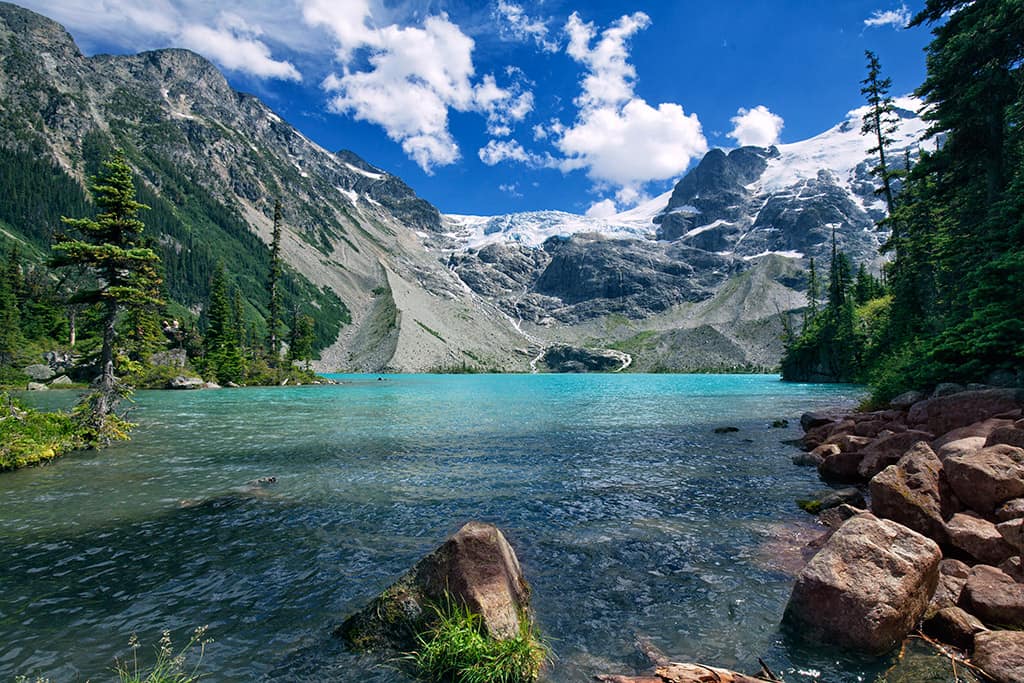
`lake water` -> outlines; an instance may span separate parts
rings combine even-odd
[[[213,681],[407,681],[393,661],[350,653],[329,635],[334,627],[470,518],[491,522],[505,530],[533,586],[536,617],[557,658],[546,674],[549,682],[587,681],[596,673],[631,673],[642,665],[631,643],[642,634],[675,659],[757,671],[757,656],[790,680],[873,681],[880,665],[788,643],[777,626],[792,584],[779,537],[809,524],[793,499],[821,488],[816,472],[790,463],[802,411],[853,403],[862,396],[857,388],[780,383],[775,376],[620,375],[415,376],[338,376],[343,385],[188,392],[139,392],[132,419],[140,424],[131,443],[96,453],[72,454],[49,466],[0,475],[0,682],[21,674],[62,681],[111,680],[115,657],[126,657],[129,634],[138,633],[146,658],[166,627],[180,643],[195,626],[207,624],[213,638],[202,667]],[[278,479],[261,497],[246,494],[244,483],[267,475]],[[68,404],[71,394],[32,395],[38,405]],[[777,418],[789,418],[790,428],[771,428]],[[735,433],[715,434],[718,426],[738,427]]]

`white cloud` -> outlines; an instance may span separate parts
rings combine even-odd
[[[892,26],[895,28],[905,28],[911,20],[911,12],[905,3],[900,8],[893,10],[875,10],[869,18],[864,20],[865,27],[875,27]]]
[[[498,188],[503,192],[508,194],[516,198],[520,198],[524,196],[519,190],[518,183],[510,183],[508,184],[499,184]]]
[[[498,0],[494,13],[501,31],[502,35],[520,41],[532,41],[542,50],[546,52],[556,52],[559,48],[558,42],[550,39],[547,23],[541,19],[532,18],[526,14],[522,6],[506,0]]]
[[[673,103],[649,104],[634,94],[635,69],[628,61],[627,40],[649,24],[649,17],[639,12],[621,18],[604,32],[593,46],[597,33],[593,23],[584,23],[575,12],[565,24],[569,39],[567,53],[586,68],[581,95],[574,100],[580,110],[571,127],[558,132],[554,144],[564,156],[558,166],[566,172],[583,168],[599,185],[614,187],[621,202],[633,203],[643,196],[642,189],[647,182],[675,177],[687,168],[693,158],[707,152],[707,142],[696,114],[687,115],[680,105]],[[536,137],[554,133],[552,126],[533,131]]]
[[[735,128],[727,136],[735,139],[740,146],[749,146],[768,147],[778,142],[780,133],[784,126],[783,118],[773,113],[765,105],[759,105],[751,109],[740,108],[736,116],[729,119]]]
[[[274,60],[271,56],[269,47],[251,34],[241,33],[229,27],[212,28],[199,25],[184,26],[179,35],[181,45],[201,54],[227,69],[246,73],[262,78],[273,78],[286,80],[301,81],[303,77],[290,61]]]
[[[478,151],[478,155],[482,162],[489,166],[493,166],[503,161],[515,161],[525,163],[530,163],[530,156],[522,146],[521,144],[513,140],[495,140],[491,139],[486,145]]]
[[[616,203],[611,199],[604,199],[593,204],[585,211],[585,216],[595,218],[608,218],[618,213]]]
[[[212,3],[196,0],[109,0],[95,3],[84,3],[79,0],[26,0],[20,4],[55,19],[70,29],[86,50],[94,47],[116,45],[122,49],[138,51],[170,47],[188,47],[226,69],[262,78],[301,80],[301,75],[292,62],[273,58],[270,45],[263,37],[263,26],[275,16],[271,11],[271,3],[264,0],[250,1],[234,0]]]

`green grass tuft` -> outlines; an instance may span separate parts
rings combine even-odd
[[[420,648],[412,656],[420,678],[426,681],[460,683],[530,683],[536,681],[549,653],[529,619],[524,616],[520,618],[520,633],[514,638],[498,640],[487,635],[481,617],[449,597],[444,605],[436,607],[438,619],[428,631],[418,637]]]
[[[203,626],[195,629],[186,645],[176,652],[173,647],[170,632],[165,630],[162,635],[159,645],[156,650],[157,658],[152,667],[140,669],[137,654],[139,643],[136,636],[132,635],[128,642],[132,652],[131,663],[118,661],[115,669],[120,683],[196,683],[204,676],[199,673],[206,645],[213,640],[206,637],[207,627]],[[195,662],[191,667],[187,667],[186,663],[196,648]]]

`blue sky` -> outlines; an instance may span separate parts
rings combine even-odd
[[[584,2],[575,0],[117,0],[27,0],[20,3],[65,24],[86,54],[134,52],[165,47],[190,47],[222,67],[235,89],[257,94],[300,131],[329,150],[351,149],[373,164],[398,175],[445,213],[491,214],[538,209],[601,213],[624,209],[668,189],[708,148],[802,140],[830,128],[862,103],[859,80],[864,77],[864,49],[876,51],[897,95],[912,91],[923,79],[928,30],[901,28],[924,2],[783,0]]]

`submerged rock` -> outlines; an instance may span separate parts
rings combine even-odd
[[[452,598],[481,616],[488,635],[497,639],[511,638],[520,634],[521,619],[529,617],[530,588],[523,575],[516,554],[499,529],[492,525],[470,521],[436,550],[422,559],[410,570],[358,612],[350,616],[335,630],[335,634],[361,650],[389,648],[404,651],[415,649],[417,636],[427,628],[435,616],[433,608]]]
[[[864,513],[849,520],[836,531],[818,554],[813,557],[798,577],[785,612],[784,620],[802,636],[872,653],[883,653],[898,645],[924,614],[937,583],[941,553],[936,542],[899,524]]]

